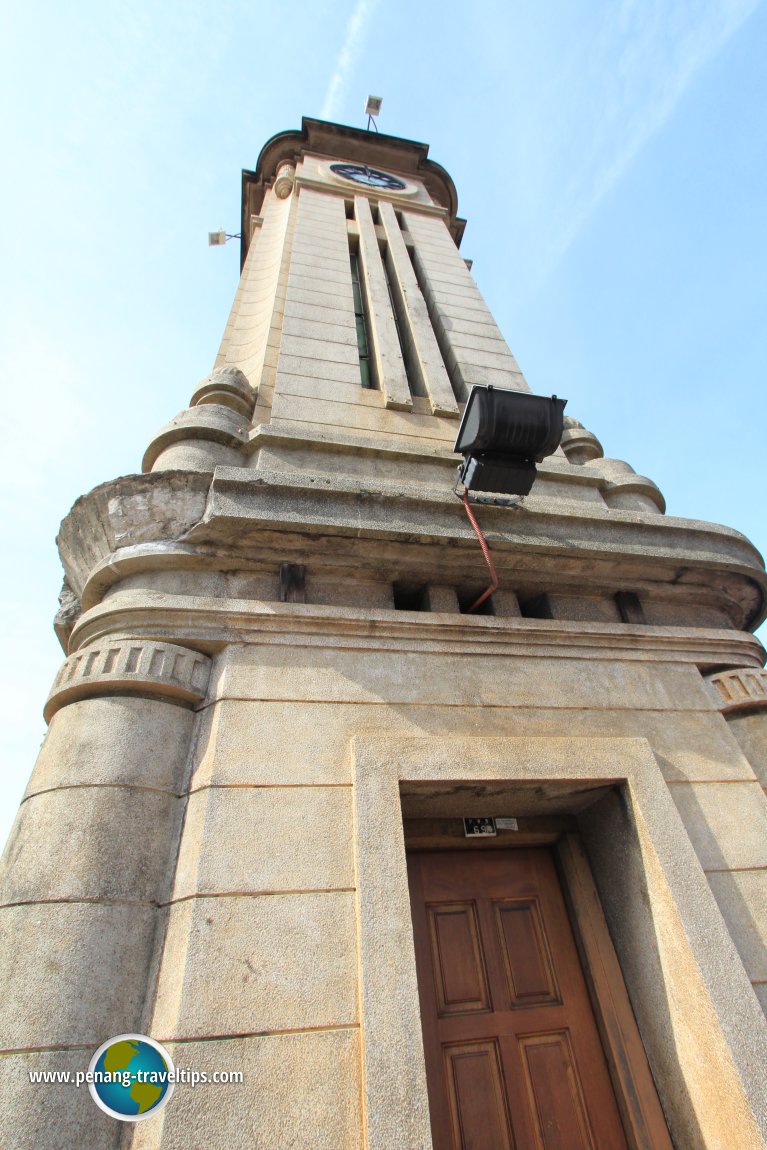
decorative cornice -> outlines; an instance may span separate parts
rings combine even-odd
[[[103,642],[87,647],[68,657],[58,672],[44,709],[46,723],[63,706],[84,698],[113,693],[148,694],[179,704],[196,705],[205,699],[212,661],[205,654],[168,642],[156,642],[146,638],[105,636]]]
[[[343,647],[359,649],[411,650],[510,657],[520,656],[686,663],[705,669],[731,662],[761,668],[765,653],[758,639],[747,632],[701,628],[687,628],[461,615],[452,617],[400,611],[201,597],[125,590],[113,592],[106,601],[83,614],[72,634],[72,645],[97,644],[104,649],[110,634],[130,634],[158,641],[193,642],[196,649],[215,653],[232,643]]]
[[[719,708],[725,715],[740,712],[767,709],[767,671],[749,667],[740,667],[710,675],[707,680],[717,701]]]

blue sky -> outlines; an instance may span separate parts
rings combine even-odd
[[[6,6],[0,18],[0,93],[3,115],[0,263],[0,377],[3,381],[4,557],[0,575],[6,642],[2,691],[3,770],[0,779],[0,836],[4,839],[44,733],[41,707],[62,655],[50,628],[61,576],[53,541],[60,520],[79,494],[116,475],[134,472],[153,433],[179,411],[212,364],[237,281],[238,246],[208,250],[207,229],[239,230],[240,169],[254,167],[261,145],[275,132],[299,126],[302,113],[361,126],[367,93],[384,96],[380,130],[425,141],[455,180],[467,224],[464,253],[534,391],[567,396],[569,412],[600,436],[608,456],[624,459],[661,485],[671,514],[728,523],[766,548],[762,414],[767,362],[764,322],[767,309],[767,2],[756,0],[474,0],[473,4],[359,0],[347,3],[123,2],[28,3]]]

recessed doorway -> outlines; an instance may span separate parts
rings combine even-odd
[[[515,850],[418,852],[410,855],[408,865],[434,1150],[629,1150],[552,855],[548,847]]]

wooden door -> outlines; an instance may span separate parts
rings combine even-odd
[[[408,865],[434,1150],[626,1150],[627,1144],[551,852],[546,847],[514,850],[425,852],[409,854]]]

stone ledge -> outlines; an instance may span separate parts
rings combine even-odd
[[[345,647],[506,655],[520,655],[583,659],[612,659],[688,663],[709,669],[729,662],[761,668],[765,651],[757,638],[748,632],[709,628],[691,628],[501,617],[439,614],[364,608],[219,599],[152,592],[114,590],[106,601],[84,613],[73,632],[72,644],[108,643],[110,634],[144,636],[150,641],[183,642],[193,634],[196,648],[214,654],[228,643],[243,643]]]
[[[74,701],[116,691],[157,695],[172,702],[194,705],[205,699],[212,661],[205,655],[174,644],[143,639],[115,637],[95,646],[87,647],[69,657],[58,672],[44,709],[46,723],[62,707]]]
[[[447,581],[470,584],[485,577],[481,553],[459,502],[448,488],[347,477],[218,466],[211,483],[210,473],[158,472],[155,476],[130,477],[105,485],[79,501],[62,525],[58,543],[70,586],[79,597],[92,576],[108,584],[124,549],[155,543],[159,552],[188,547],[218,563],[236,558],[238,567],[288,561],[296,549],[335,566],[348,560],[377,569],[418,571],[424,582]],[[767,582],[760,554],[740,533],[716,525],[606,508],[590,502],[575,503],[542,496],[530,497],[523,506],[512,508],[482,507],[482,525],[503,583],[511,587],[521,571],[535,572],[537,582],[585,576],[587,584],[625,587],[647,582],[712,588],[736,627],[756,625],[765,613]],[[586,469],[563,464],[577,475]]]

